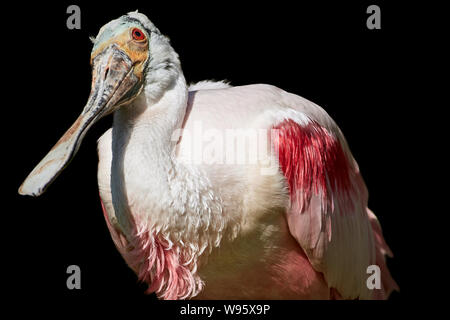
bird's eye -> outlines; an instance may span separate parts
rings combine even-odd
[[[134,28],[132,31],[132,36],[134,40],[141,41],[145,40],[145,36],[143,32],[139,29],[138,28]]]

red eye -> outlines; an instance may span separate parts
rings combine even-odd
[[[132,36],[134,40],[140,41],[145,40],[145,36],[143,32],[139,29],[138,28],[134,28],[132,31]]]

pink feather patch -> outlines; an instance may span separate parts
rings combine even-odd
[[[312,121],[305,126],[302,126],[292,120],[289,119],[273,127],[276,131],[275,147],[278,151],[279,163],[288,183],[290,195],[292,201],[296,200],[301,213],[308,207],[313,194],[321,194],[323,207],[330,206],[333,208],[333,203],[331,194],[337,192],[346,194],[348,194],[352,186],[350,178],[349,166],[349,162],[338,140],[325,129],[316,122]]]
[[[135,229],[132,236],[128,239],[111,224],[102,201],[102,207],[105,219],[113,240],[117,248],[127,263],[136,273],[140,281],[147,283],[149,286],[146,292],[149,294],[155,292],[159,298],[168,300],[183,299],[194,295],[196,289],[200,289],[201,284],[196,282],[193,275],[193,271],[196,267],[193,259],[187,256],[185,252],[162,236],[149,230],[147,223],[141,222],[135,222]]]

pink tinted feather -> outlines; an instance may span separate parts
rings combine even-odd
[[[308,206],[313,194],[322,194],[322,205],[334,207],[330,193],[339,191],[344,192],[348,195],[348,191],[351,187],[348,162],[344,152],[342,148],[335,138],[330,135],[327,130],[314,121],[303,127],[292,120],[287,120],[273,127],[279,135],[278,150],[279,160],[283,172],[287,180],[291,197],[297,199],[300,212],[303,212]],[[294,195],[297,190],[301,190],[302,192],[300,197]]]
[[[375,242],[376,248],[376,265],[380,266],[381,274],[381,280],[382,290],[375,290],[373,298],[376,299],[387,299],[393,290],[399,291],[399,287],[395,280],[392,277],[386,263],[386,255],[389,257],[394,257],[392,252],[386,243],[382,233],[382,230],[377,218],[371,210],[367,209],[368,216],[371,223],[372,229],[374,233]]]
[[[365,185],[351,156],[345,152],[338,137],[331,133],[317,122],[311,119],[307,125],[301,125],[292,120],[286,120],[273,127],[277,135],[274,140],[274,145],[278,153],[279,163],[287,182],[291,199],[291,206],[287,213],[287,219],[290,232],[307,254],[313,266],[320,271],[332,282],[332,298],[387,298],[393,289],[398,289],[385,264],[384,253],[390,253],[381,233],[381,229],[374,215],[366,214],[367,194]],[[383,290],[371,293],[364,287],[367,265],[378,263],[382,272]],[[345,267],[358,265],[352,272]]]
[[[111,225],[102,201],[102,207],[105,219],[113,240],[117,248],[129,266],[136,272],[139,280],[148,284],[149,286],[145,293],[149,294],[154,292],[161,298],[166,300],[183,299],[192,295],[196,289],[200,289],[192,274],[192,270],[196,267],[191,258],[182,253],[182,250],[161,235],[149,230],[146,222],[135,222],[135,229],[128,242],[122,233]]]

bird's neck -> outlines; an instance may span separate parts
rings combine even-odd
[[[176,161],[174,152],[178,138],[173,134],[182,125],[186,111],[188,94],[186,83],[182,71],[173,70],[167,70],[165,87],[161,87],[161,82],[148,83],[137,98],[129,105],[123,106],[114,113],[112,136],[112,149],[113,155],[111,173],[113,203],[115,208],[119,224],[126,230],[131,231],[137,214],[146,214],[160,210],[157,206],[165,206],[164,199],[168,195],[170,186],[168,180],[168,175],[172,172]],[[133,209],[131,203],[136,204]]]
[[[173,71],[167,73],[164,87],[159,83],[153,83],[147,84],[138,97],[130,105],[124,106],[117,111],[114,115],[114,126],[123,131],[132,131],[135,133],[142,133],[143,130],[146,139],[153,145],[166,150],[172,149],[177,141],[173,141],[172,135],[175,130],[181,127],[185,115],[188,96],[187,84],[180,69],[175,72]]]
[[[117,222],[131,245],[131,251],[124,256],[128,263],[144,279],[152,284],[150,291],[160,287],[165,297],[187,297],[194,296],[201,290],[203,283],[196,271],[201,263],[201,257],[219,245],[227,223],[223,215],[222,199],[214,192],[214,188],[201,168],[189,165],[177,160],[175,152],[179,136],[175,133],[183,124],[187,106],[188,93],[183,75],[180,72],[170,85],[159,95],[157,87],[148,86],[130,106],[123,107],[115,112],[112,133],[111,192]],[[141,261],[156,261],[157,267]],[[161,253],[165,257],[161,261]]]

